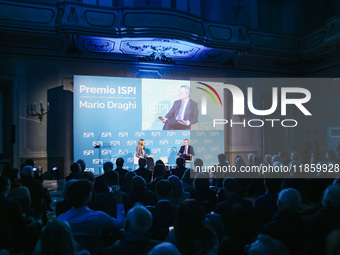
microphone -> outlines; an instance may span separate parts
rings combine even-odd
[[[101,136],[103,132],[101,132],[96,141],[98,143],[95,143],[94,148],[98,148],[97,149],[101,147],[101,146],[98,142],[98,140]]]

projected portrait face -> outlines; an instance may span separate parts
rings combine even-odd
[[[187,86],[181,86],[179,90],[178,95],[179,99],[183,101],[184,100],[185,100],[190,97],[190,88]]]

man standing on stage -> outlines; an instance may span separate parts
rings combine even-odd
[[[179,91],[178,95],[180,100],[176,100],[168,113],[165,117],[161,116],[157,117],[164,123],[163,130],[190,130],[190,126],[198,122],[198,104],[194,101],[190,99],[190,88],[186,85],[181,85]]]

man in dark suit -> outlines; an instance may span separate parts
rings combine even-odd
[[[187,158],[187,160],[191,159],[191,157],[195,154],[194,151],[193,147],[189,145],[189,140],[187,139],[185,139],[183,145],[182,147],[181,145],[180,151],[179,149],[178,156],[179,156],[186,160]]]
[[[179,100],[176,100],[168,113],[165,117],[161,116],[157,117],[164,123],[163,130],[190,130],[190,126],[198,122],[198,106],[196,102],[190,99],[190,89],[187,85],[182,85],[179,90]]]

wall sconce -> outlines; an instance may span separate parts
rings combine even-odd
[[[48,114],[49,110],[49,104],[47,101],[47,109],[44,109],[43,106],[42,101],[40,101],[40,111],[39,113],[36,109],[36,103],[30,105],[27,105],[26,111],[28,116],[37,116],[40,121],[40,125],[42,123],[43,117],[44,115]]]

